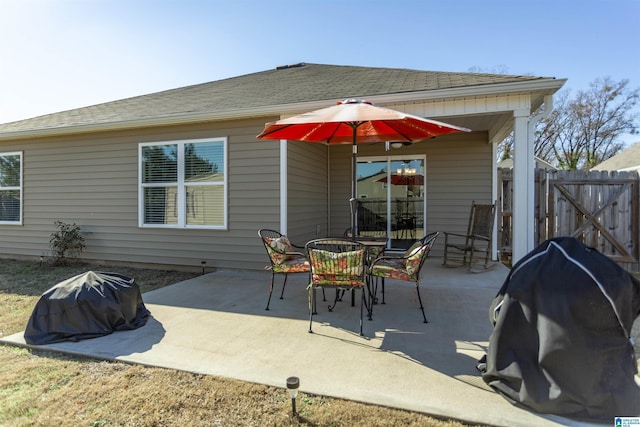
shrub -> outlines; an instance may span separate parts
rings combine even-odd
[[[58,230],[50,235],[49,247],[50,246],[53,258],[53,265],[65,265],[67,258],[74,258],[78,257],[85,247],[84,238],[81,233],[81,228],[74,223],[71,225],[58,220],[54,222]]]

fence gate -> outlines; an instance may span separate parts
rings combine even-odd
[[[498,236],[498,249],[501,259],[506,261],[511,257],[512,251],[512,229],[513,213],[512,209],[513,201],[513,169],[507,168],[498,168],[498,201],[497,206]],[[546,170],[542,169],[536,169],[535,174],[534,192],[535,194],[534,198],[535,210],[534,215],[535,219],[534,230],[536,245],[541,243],[547,239],[547,177]]]
[[[564,236],[572,236],[608,256],[629,271],[639,271],[639,189],[637,172],[579,171],[547,171],[537,168],[535,188],[535,236],[538,244],[549,238]],[[499,249],[503,257],[510,255],[511,241],[512,170],[498,169],[499,215]]]
[[[638,174],[633,172],[581,171],[556,171],[551,174],[549,181],[549,219],[548,236],[571,236],[596,249],[619,263],[638,263]]]

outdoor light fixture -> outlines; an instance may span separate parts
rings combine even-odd
[[[298,377],[291,377],[287,378],[286,382],[287,390],[291,398],[292,406],[292,412],[293,416],[297,416],[296,407],[296,399],[298,392],[300,382]]]
[[[395,149],[398,149],[403,147],[404,146],[412,145],[411,144],[411,142],[391,142],[391,147]]]
[[[416,168],[412,168],[407,167],[403,168],[399,168],[396,170],[396,174],[399,176],[409,176],[416,175],[417,171]]]
[[[201,260],[202,271],[202,275],[206,274],[205,273],[206,263],[207,262],[203,260],[202,262]]]

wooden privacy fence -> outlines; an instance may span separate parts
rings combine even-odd
[[[595,171],[549,171],[542,169],[535,169],[535,214],[534,233],[537,245],[552,237],[571,236],[596,249],[616,261],[628,271],[638,271],[640,238],[639,231],[639,180],[637,172]],[[513,169],[498,168],[498,249],[503,259],[511,256],[513,181]]]

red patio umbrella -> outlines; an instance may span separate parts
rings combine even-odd
[[[348,99],[340,102],[335,105],[266,124],[263,132],[257,136],[258,139],[293,140],[322,143],[330,145],[337,144],[352,144],[352,168],[351,201],[356,200],[356,190],[357,144],[392,141],[405,142],[415,142],[441,135],[457,132],[470,132],[468,129],[378,106],[364,100]],[[356,209],[352,209],[351,227],[357,232]]]
[[[391,175],[391,185],[404,185],[409,186],[420,185],[424,185],[424,176],[421,174],[395,174],[395,173]],[[376,181],[385,183],[388,182],[387,176],[386,176]]]

